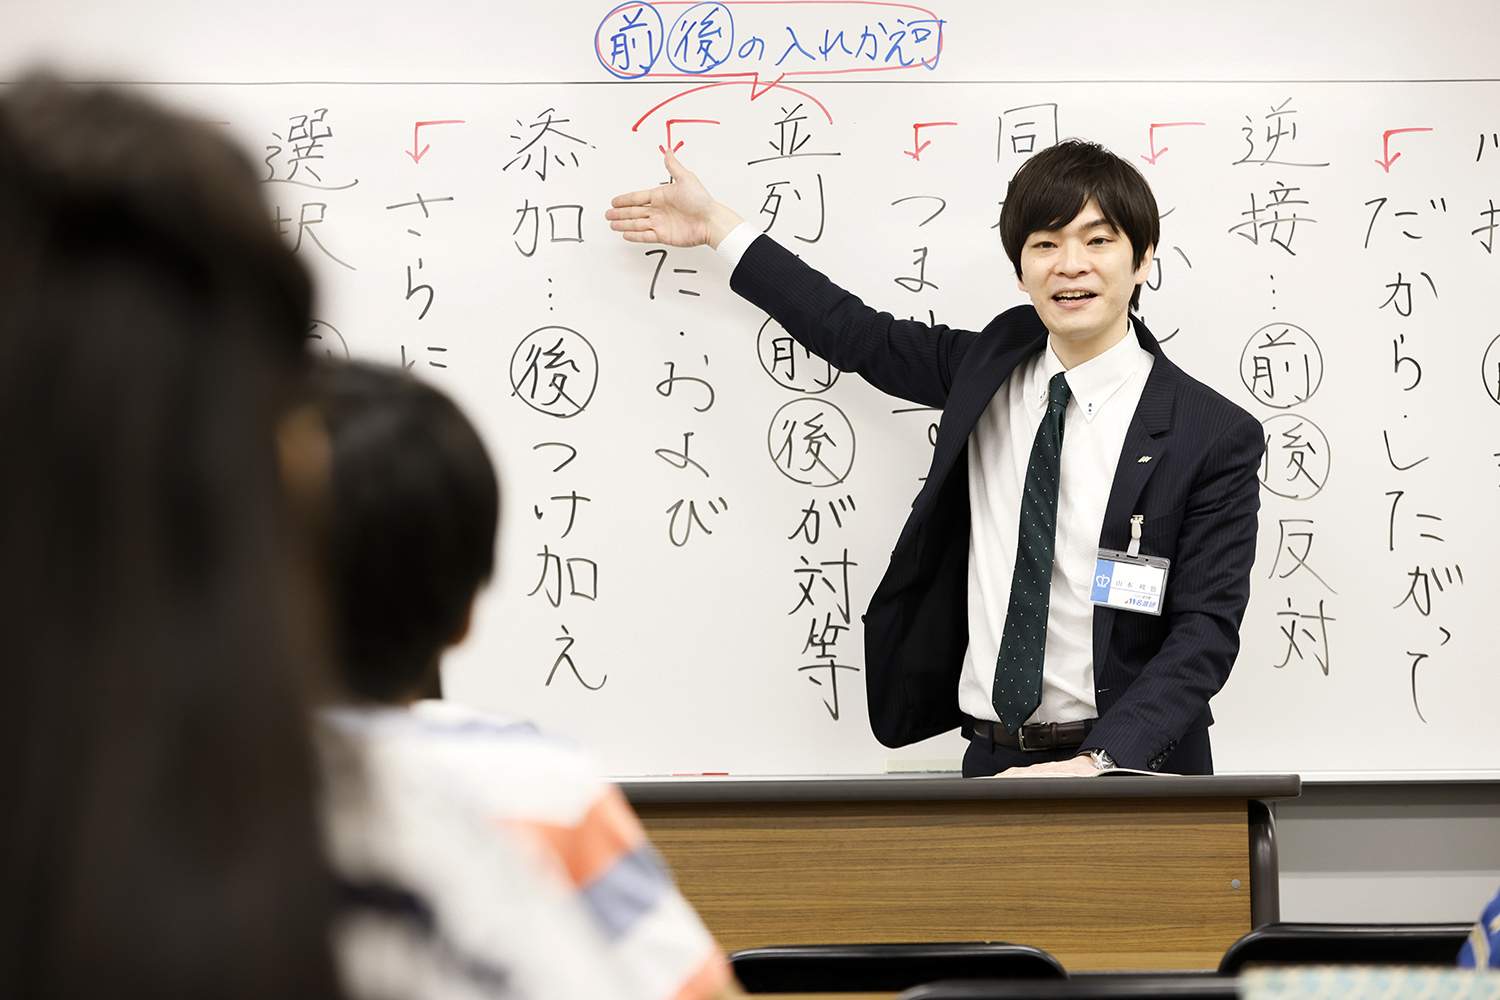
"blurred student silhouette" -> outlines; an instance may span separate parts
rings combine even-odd
[[[421,697],[437,690],[441,655],[466,636],[474,596],[491,574],[498,509],[497,477],[476,431],[447,397],[402,371],[361,364],[338,364],[319,370],[313,394],[327,425],[332,458],[331,562],[337,600],[338,664],[358,703],[324,713],[331,729],[357,748],[363,781],[330,780],[329,826],[334,859],[346,878],[365,884],[392,882],[414,894],[413,909],[428,914],[429,933],[420,936],[373,913],[362,922],[364,946],[349,949],[355,991],[392,993],[442,981],[479,995],[506,986],[531,997],[626,997],[638,1000],[693,1000],[736,992],[725,959],[675,885],[618,788],[601,780],[591,758],[574,745],[524,723]]]
[[[313,998],[339,993],[327,936],[336,893],[320,851],[306,707],[322,662],[315,602],[280,479],[276,428],[289,458],[317,448],[306,421],[283,420],[304,378],[309,279],[269,226],[251,164],[209,125],[188,122],[118,91],[33,79],[5,90],[0,105],[0,672],[5,718],[0,725],[0,996],[48,998]]]

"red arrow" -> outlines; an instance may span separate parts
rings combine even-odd
[[[1385,131],[1383,135],[1383,151],[1384,159],[1375,160],[1388,174],[1391,166],[1402,155],[1399,151],[1395,155],[1390,155],[1389,146],[1390,139],[1393,135],[1405,133],[1433,131],[1433,128],[1404,128]]]
[[[668,119],[666,123],[667,143],[665,147],[659,145],[659,150],[665,154],[669,150],[674,153],[684,146],[684,141],[679,141],[674,145],[672,141],[672,125],[677,124],[710,124],[717,125],[722,123],[716,120],[696,119]]]
[[[668,104],[691,95],[719,87],[734,86],[748,82],[751,86],[751,101],[775,89],[795,94],[817,106],[829,124],[833,124],[834,117],[827,107],[810,93],[787,85],[781,82],[785,74],[770,82],[762,81],[758,73],[728,74],[729,78],[712,82],[684,90],[669,97],[655,105],[639,117],[631,127],[631,132],[637,132],[649,118]]]
[[[1189,126],[1202,126],[1206,124],[1202,122],[1175,122],[1171,123],[1152,123],[1149,127],[1149,144],[1152,151],[1150,155],[1142,155],[1142,159],[1154,165],[1159,157],[1169,150],[1169,147],[1164,147],[1159,150],[1155,148],[1154,131],[1158,128],[1163,128]]]
[[[920,162],[920,153],[931,145],[931,140],[924,142],[920,141],[920,130],[925,127],[946,126],[957,126],[957,122],[929,122],[927,123],[914,123],[914,143],[913,150],[902,150],[905,154]]]
[[[435,121],[419,121],[415,123],[412,151],[403,151],[413,159],[414,163],[419,163],[421,158],[430,148],[430,144],[418,149],[419,131],[423,126],[466,123],[462,120],[439,120]]]
[[[784,72],[773,81],[762,86],[758,71],[751,83],[751,100],[753,101],[778,86],[785,77]]]

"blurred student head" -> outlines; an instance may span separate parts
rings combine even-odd
[[[305,700],[322,660],[306,576],[278,474],[277,425],[295,455],[304,423],[282,421],[303,381],[311,289],[306,274],[271,229],[250,164],[212,125],[189,122],[118,91],[33,79],[0,92],[0,649],[4,718],[0,725],[0,995],[40,997],[312,997],[337,992],[326,933],[333,887],[320,855]]]
[[[394,703],[437,692],[437,663],[446,647],[462,639],[467,630],[473,597],[492,572],[499,500],[495,470],[474,428],[449,398],[401,370],[362,363],[328,363],[317,370],[312,395],[327,427],[331,457],[331,574],[336,595],[335,632],[343,682],[357,697]]]

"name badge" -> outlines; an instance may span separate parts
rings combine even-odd
[[[1170,561],[1162,557],[1135,555],[1120,551],[1100,548],[1098,554],[1091,595],[1091,604],[1160,616],[1162,612],[1162,603]]]

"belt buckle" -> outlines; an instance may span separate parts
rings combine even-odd
[[[1033,752],[1045,749],[1045,747],[1028,747],[1026,744],[1025,732],[1028,727],[1024,723],[1016,732],[1019,749],[1025,752]]]

